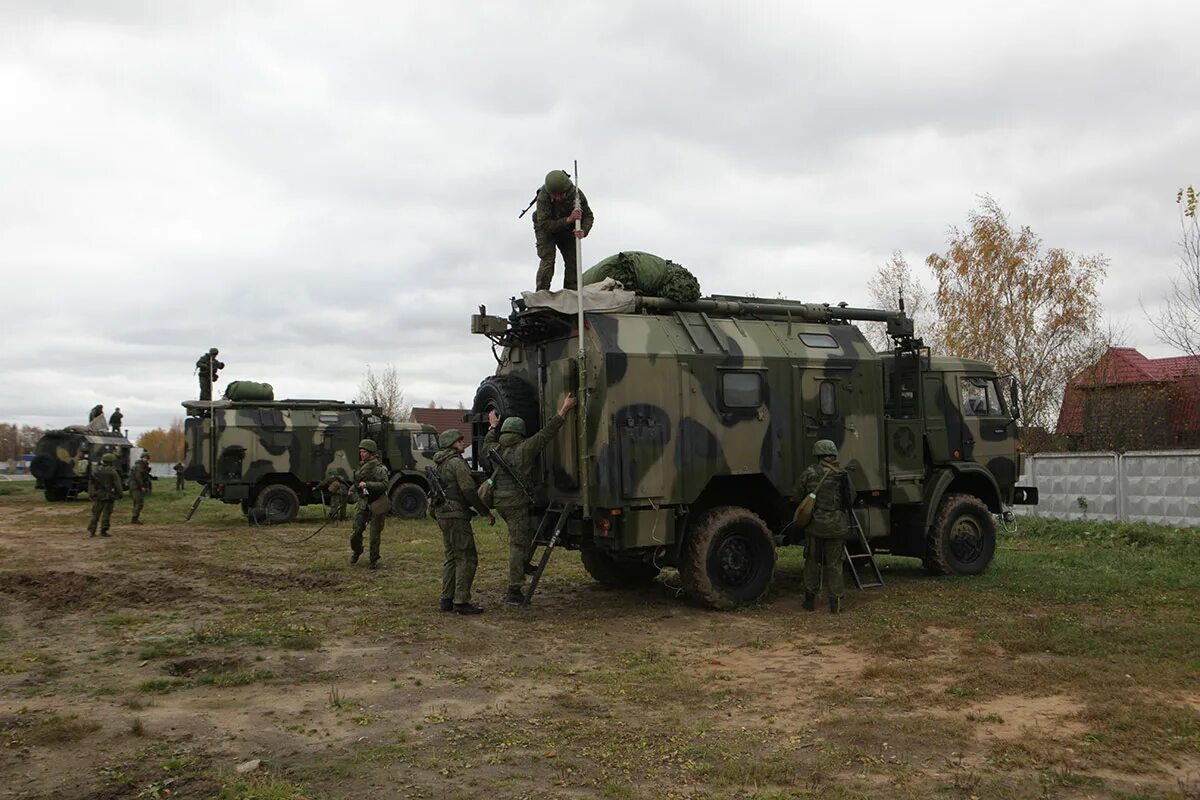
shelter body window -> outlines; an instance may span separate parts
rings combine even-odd
[[[1000,416],[1005,413],[997,391],[994,380],[983,378],[968,377],[961,380],[962,413],[966,416]]]
[[[831,417],[837,415],[837,409],[836,386],[832,381],[822,381],[819,387],[819,411],[822,416]]]
[[[437,438],[435,434],[427,432],[412,433],[412,447],[414,451],[435,451],[439,449],[437,445]]]
[[[763,385],[762,374],[755,372],[727,372],[722,374],[721,388],[723,405],[727,408],[757,408],[763,403]]]
[[[838,346],[836,341],[832,335],[825,333],[800,333],[799,337],[802,343],[809,347],[818,348],[836,349]]]

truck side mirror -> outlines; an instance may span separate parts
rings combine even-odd
[[[1020,419],[1019,389],[1017,380],[1015,376],[1010,376],[1010,407],[1013,420]]]

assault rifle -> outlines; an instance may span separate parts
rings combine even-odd
[[[487,458],[495,461],[523,492],[531,505],[537,505],[534,495],[516,469],[506,460],[497,447],[493,449],[486,454]]]
[[[425,473],[429,487],[428,495],[430,502],[430,507],[435,508],[445,505],[448,501],[448,495],[435,467],[427,466],[425,469]]]

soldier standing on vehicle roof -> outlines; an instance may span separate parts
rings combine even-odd
[[[123,414],[118,406],[109,418],[109,423],[113,432],[116,433],[120,433],[123,420]]]
[[[121,479],[115,468],[116,456],[112,453],[105,453],[100,459],[101,465],[93,470],[89,480],[88,493],[92,501],[92,507],[88,530],[90,536],[95,537],[98,526],[101,537],[108,537],[111,516],[115,501],[121,497]]]
[[[139,517],[144,505],[144,496],[150,492],[151,488],[150,484],[149,453],[144,451],[141,456],[133,465],[130,470],[129,481],[129,486],[132,499],[132,524],[143,524]]]
[[[185,487],[185,480],[184,476],[185,468],[181,462],[178,462],[172,467],[176,475],[176,486],[177,490],[183,490]]]
[[[356,564],[363,551],[363,533],[369,520],[370,524],[369,549],[369,569],[377,569],[380,561],[380,546],[381,536],[390,506],[386,495],[389,477],[388,469],[377,456],[379,447],[372,439],[362,439],[359,444],[358,452],[360,463],[353,476],[353,485],[357,490],[359,498],[354,516],[350,541],[351,551],[350,564]]]
[[[815,501],[811,520],[805,529],[805,559],[803,573],[805,588],[804,609],[811,611],[815,610],[815,600],[823,582],[828,595],[831,613],[840,613],[845,590],[843,567],[844,541],[849,532],[853,493],[848,474],[837,464],[838,452],[836,445],[830,440],[819,440],[814,445],[813,454],[819,461],[808,467],[799,478],[797,492],[800,497],[815,493]]]
[[[201,402],[212,400],[212,386],[217,377],[219,370],[225,367],[224,363],[216,359],[219,352],[218,348],[213,347],[199,358],[196,363],[199,380]]]
[[[536,290],[550,290],[554,273],[556,248],[562,254],[564,265],[563,285],[565,289],[575,289],[577,272],[575,238],[582,238],[588,235],[595,220],[585,195],[572,184],[570,177],[564,170],[553,170],[547,174],[543,187],[538,190],[536,197],[536,208],[533,218],[537,254],[540,260],[536,278]],[[576,220],[581,221],[581,231],[576,232],[573,227]],[[576,194],[578,194],[581,209],[575,210]]]
[[[508,589],[504,599],[508,604],[521,605],[524,600],[523,589],[525,576],[535,569],[528,561],[532,547],[533,530],[529,512],[531,500],[525,491],[503,467],[497,465],[491,479],[494,483],[494,506],[507,525],[509,537]],[[562,402],[556,416],[552,417],[540,431],[529,438],[525,438],[526,424],[522,417],[508,416],[501,425],[498,414],[493,410],[489,412],[490,429],[483,443],[484,454],[496,452],[512,467],[526,487],[532,492],[537,483],[533,470],[537,456],[564,425],[566,416],[579,402],[574,394],[569,394]]]
[[[439,450],[433,458],[438,478],[446,494],[446,502],[431,509],[442,531],[445,557],[442,575],[443,584],[440,605],[441,611],[452,611],[462,614],[481,614],[485,609],[471,603],[471,589],[477,567],[478,557],[470,520],[473,508],[486,517],[493,526],[496,520],[480,500],[469,468],[462,455],[468,444],[459,430],[451,429],[443,432],[439,437]]]

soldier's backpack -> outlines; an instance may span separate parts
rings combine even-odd
[[[840,473],[841,470],[826,468],[825,474],[823,475],[814,489],[802,499],[796,509],[793,519],[794,524],[801,529],[805,528],[811,523],[817,499],[817,493],[824,481],[831,474],[836,472]]]

